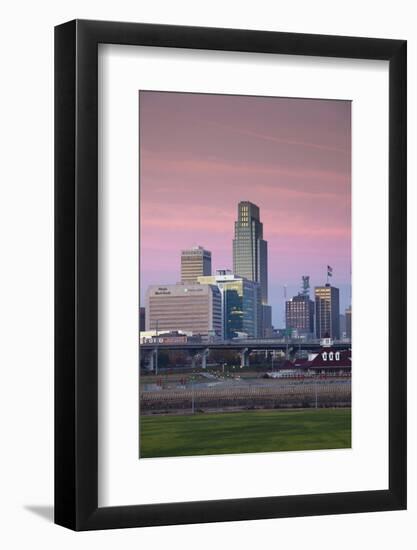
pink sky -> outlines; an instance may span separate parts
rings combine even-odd
[[[213,271],[220,268],[232,268],[232,242],[238,201],[248,200],[258,205],[264,228],[264,238],[268,241],[269,277],[269,292],[275,326],[283,326],[283,285],[288,285],[288,297],[297,292],[302,275],[311,275],[312,286],[325,283],[326,265],[332,265],[334,272],[333,283],[341,289],[341,311],[350,303],[351,226],[351,102],[319,100],[154,92],[140,92],[141,296],[149,284],[165,284],[178,282],[180,278],[180,250],[199,244],[211,251]]]

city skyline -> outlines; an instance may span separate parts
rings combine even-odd
[[[237,203],[249,200],[260,207],[264,228],[264,236],[269,248],[269,302],[273,312],[273,323],[277,328],[284,325],[284,304],[283,286],[287,285],[287,299],[298,292],[300,275],[309,274],[312,287],[324,285],[326,276],[326,266],[330,264],[335,269],[332,284],[340,288],[340,308],[342,313],[350,302],[350,102],[233,96],[220,96],[173,93],[140,92],[141,134],[140,138],[141,214],[141,303],[148,285],[175,283],[180,280],[180,250],[199,245],[212,252],[212,273],[219,269],[233,269],[233,251],[232,246]]]

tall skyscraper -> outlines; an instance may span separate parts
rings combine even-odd
[[[339,289],[327,283],[325,286],[315,287],[315,300],[316,322],[316,334],[317,338],[324,338],[329,337],[335,339],[340,338],[339,315],[340,315],[339,304]]]
[[[308,295],[299,294],[286,302],[286,329],[296,330],[299,335],[308,335],[314,333],[314,302],[310,299]]]
[[[233,268],[234,274],[255,282],[259,283],[261,287],[261,300],[264,305],[268,305],[268,273],[267,250],[267,242],[263,238],[263,225],[260,221],[259,206],[247,201],[243,201],[238,203],[238,218],[235,224],[235,230],[233,244]]]
[[[211,275],[211,253],[200,246],[197,246],[190,249],[184,250],[181,253],[181,282],[184,284],[192,284],[196,283],[199,276],[204,276]]]
[[[262,324],[262,312],[260,286],[259,284],[241,277],[237,276],[226,270],[219,270],[215,276],[199,277],[198,281],[202,284],[216,285],[220,289],[222,300],[223,332],[223,338],[228,339],[235,337],[239,333],[245,333],[250,337],[256,338],[261,336]]]

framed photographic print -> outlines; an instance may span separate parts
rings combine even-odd
[[[84,530],[392,510],[406,508],[406,41],[394,40],[76,20],[55,27],[56,338],[55,343],[55,522],[75,530]]]

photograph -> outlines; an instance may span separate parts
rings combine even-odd
[[[139,329],[139,459],[227,454],[344,449],[351,448],[352,314],[351,255],[351,100],[339,100],[139,90],[139,184],[140,252],[138,325]]]
[[[3,4],[2,121],[5,148],[1,163],[2,314],[0,418],[2,422],[0,547],[9,550],[89,550],[96,545],[102,550],[214,550],[233,545],[245,550],[277,544],[295,550],[360,550],[368,540],[379,550],[417,549],[417,469],[417,425],[417,369],[414,364],[417,306],[417,71],[417,31],[416,5],[404,0],[380,7],[364,2],[336,8],[328,0],[289,2],[211,2],[209,6],[189,0],[145,2],[23,1]]]

